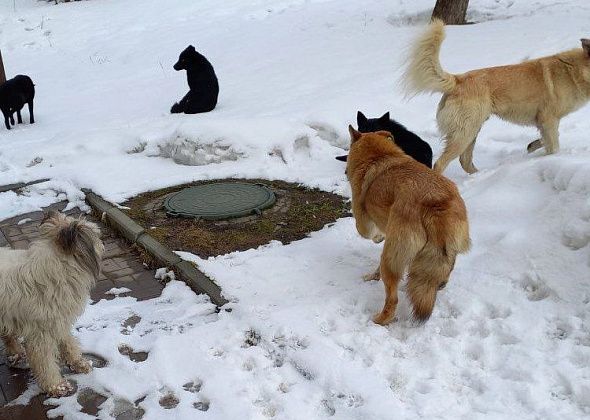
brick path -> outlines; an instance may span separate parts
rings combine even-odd
[[[108,227],[101,225],[106,252],[103,263],[103,272],[91,294],[91,299],[95,302],[102,299],[112,299],[116,296],[104,294],[110,289],[124,287],[132,291],[119,296],[132,296],[140,300],[145,300],[160,296],[163,287],[154,277],[154,272],[148,269],[141,263],[137,254],[129,245],[115,237]],[[45,413],[50,407],[43,405],[44,396],[36,396],[29,405],[6,406],[6,404],[19,396],[27,387],[28,383],[31,379],[29,371],[9,368],[6,362],[4,351],[0,342],[0,420],[34,420],[47,418]],[[35,212],[0,221],[0,246],[10,246],[17,249],[27,248],[30,242],[39,236],[38,229],[39,223],[43,216],[43,212]],[[64,210],[66,202],[51,205],[48,209]],[[85,407],[88,413],[95,412],[101,401],[93,406]],[[67,213],[76,215],[80,212],[76,210]],[[19,225],[19,220],[31,219]]]

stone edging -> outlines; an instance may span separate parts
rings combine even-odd
[[[37,180],[28,182],[23,182],[1,186],[0,187],[0,193],[17,190],[18,189],[24,188],[24,187],[36,184],[46,182],[51,180],[49,179],[41,179]]]
[[[191,289],[197,293],[206,293],[214,304],[220,307],[229,302],[222,295],[221,289],[212,280],[199,270],[195,265],[188,261],[183,260],[169,249],[157,241],[145,231],[145,229],[134,221],[122,211],[108,202],[98,195],[87,189],[82,189],[86,196],[86,200],[89,205],[100,214],[103,219],[111,226],[119,232],[128,240],[142,248],[161,264],[173,270]]]

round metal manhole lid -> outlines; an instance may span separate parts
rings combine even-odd
[[[218,220],[241,217],[259,213],[274,204],[276,200],[275,194],[270,189],[263,185],[238,182],[217,182],[190,187],[180,191],[165,199],[164,204],[167,214],[174,216],[179,216],[212,220]]]

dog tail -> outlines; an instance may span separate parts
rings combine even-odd
[[[408,65],[402,77],[402,83],[407,94],[412,95],[423,92],[436,92],[447,93],[452,91],[455,87],[457,83],[455,75],[446,72],[442,69],[439,59],[440,48],[445,36],[445,32],[444,23],[438,19],[434,19],[427,28],[425,32],[416,40],[410,52]]]
[[[470,247],[469,229],[467,219],[453,222],[450,230],[445,236],[442,243],[428,242],[418,253],[410,266],[408,277],[408,295],[412,304],[414,318],[421,322],[425,321],[430,317],[434,307],[438,291],[446,286],[454,266],[457,255],[468,251]]]

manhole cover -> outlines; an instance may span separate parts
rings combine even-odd
[[[264,185],[236,182],[219,182],[190,187],[172,195],[165,199],[164,204],[167,214],[174,216],[179,216],[212,220],[217,220],[241,217],[253,214],[258,214],[263,210],[273,205],[276,199],[274,193]]]

